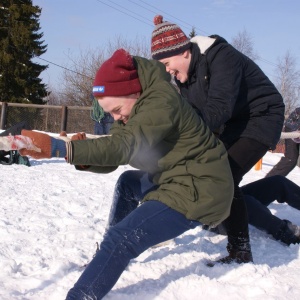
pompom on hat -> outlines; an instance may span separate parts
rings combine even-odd
[[[117,49],[110,58],[103,63],[97,72],[95,78],[93,85],[93,97],[118,96],[125,96],[143,91],[139,80],[138,75],[132,56],[128,52],[123,49]]]
[[[163,21],[163,17],[160,15],[154,16],[154,22],[155,28],[152,34],[151,48],[152,58],[158,60],[180,54],[181,53],[190,48],[190,41],[188,38],[178,25]]]

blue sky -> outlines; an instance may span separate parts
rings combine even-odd
[[[74,58],[87,49],[96,49],[106,45],[109,40],[113,41],[115,37],[121,36],[132,41],[136,37],[149,39],[149,47],[152,32],[154,28],[153,17],[157,14],[162,14],[165,20],[178,24],[188,35],[194,25],[197,34],[204,35],[217,34],[222,36],[230,42],[232,38],[245,29],[252,37],[255,50],[261,59],[257,61],[259,65],[271,79],[274,75],[274,70],[279,58],[284,56],[288,50],[297,59],[297,68],[300,64],[300,41],[299,37],[300,19],[300,0],[192,0],[186,1],[160,0],[33,0],[33,4],[42,7],[42,13],[40,19],[41,30],[44,34],[43,38],[48,46],[48,51],[40,57],[60,66],[66,66],[70,56]],[[50,63],[49,68],[40,75],[46,83],[55,86],[61,77],[63,69]],[[46,62],[38,60],[42,64],[46,64]]]

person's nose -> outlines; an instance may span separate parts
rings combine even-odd
[[[112,118],[113,116],[114,121],[120,120],[121,116],[117,114],[113,113],[111,113]]]
[[[171,75],[171,69],[170,68],[166,66],[166,71],[170,73]]]

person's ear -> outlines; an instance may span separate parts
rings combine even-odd
[[[189,48],[188,50],[185,50],[182,54],[182,55],[184,58],[188,58],[190,53],[190,52]]]
[[[134,99],[138,99],[139,98],[141,93],[139,92],[132,94],[132,98]]]

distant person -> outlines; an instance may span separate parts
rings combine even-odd
[[[276,165],[267,173],[266,177],[277,175],[287,176],[297,165],[299,159],[300,151],[300,138],[294,139],[285,139],[285,146],[284,155]],[[285,122],[284,125],[283,131],[286,132],[300,131],[300,106],[291,113]]]
[[[103,111],[103,110],[96,99],[92,96],[93,102],[92,110],[91,113],[91,117],[94,122],[95,122],[94,127],[94,134],[97,135],[107,135],[114,121],[114,120],[110,113],[107,113]]]
[[[19,150],[25,155],[30,155],[35,158],[66,157],[67,161],[82,170],[106,173],[116,170],[118,166],[127,164],[146,173],[148,178],[159,187],[145,194],[139,206],[132,207],[118,223],[107,230],[96,254],[66,297],[67,300],[102,299],[113,287],[131,260],[137,257],[150,247],[179,235],[202,224],[216,226],[229,216],[233,193],[233,181],[226,150],[222,142],[218,140],[194,110],[179,94],[171,83],[171,77],[160,62],[136,56],[132,56],[123,49],[119,49],[106,61],[101,66],[96,74],[93,92],[103,110],[113,115],[115,121],[110,131],[111,135],[101,137],[96,139],[65,141],[51,137],[44,133],[32,131],[22,131],[22,135],[30,137],[36,147],[40,148],[41,152],[26,150]]]
[[[19,164],[22,165],[30,166],[30,162],[27,156],[21,156],[17,150],[13,150],[9,151],[0,150],[0,164],[5,165]],[[24,129],[31,129],[30,125],[25,121],[21,121],[21,122],[15,124],[11,127],[7,129],[2,132],[0,132],[0,137],[4,136],[13,135],[20,135],[23,128]]]
[[[269,149],[274,149],[280,137],[284,119],[284,105],[282,97],[274,85],[258,66],[251,59],[240,52],[231,45],[223,38],[217,35],[207,36],[195,36],[190,40],[178,25],[163,21],[163,17],[159,15],[154,18],[155,27],[152,34],[151,46],[152,58],[158,60],[164,64],[167,71],[173,76],[182,96],[187,100],[212,131],[217,133],[227,149],[235,186],[235,191],[230,215],[225,223],[228,234],[228,243],[227,248],[229,255],[217,261],[221,263],[229,263],[238,261],[253,262],[248,229],[248,220],[245,202],[239,185],[243,177]]]

